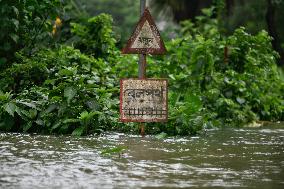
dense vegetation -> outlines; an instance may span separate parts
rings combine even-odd
[[[51,15],[47,15],[48,9],[56,10],[64,5],[55,0],[48,0],[40,1],[19,1],[11,7],[8,1],[1,1],[1,12],[9,12],[6,17],[1,18],[0,23],[9,24],[0,37],[1,41],[6,41],[1,45],[0,100],[0,130],[6,131],[50,133],[81,135],[101,132],[107,130],[133,131],[137,129],[134,123],[123,124],[119,122],[119,78],[137,77],[137,65],[138,57],[134,55],[121,55],[118,49],[111,16],[104,14],[90,18],[69,20],[65,24],[60,18],[56,17],[56,11]],[[218,20],[212,18],[213,8],[203,10],[204,15],[197,18],[196,24],[185,20],[175,39],[166,42],[168,53],[164,56],[149,56],[148,60],[147,77],[169,78],[169,119],[167,123],[147,123],[147,133],[159,133],[163,132],[174,135],[178,134],[182,135],[195,134],[207,128],[233,126],[242,126],[258,120],[276,121],[284,119],[284,84],[277,70],[276,61],[279,56],[271,47],[271,38],[264,30],[255,35],[248,34],[243,27],[239,28],[229,37],[224,37],[218,28]],[[31,8],[32,4],[40,6]]]

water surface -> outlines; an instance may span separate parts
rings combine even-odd
[[[265,127],[254,129],[250,128],[240,129],[228,129],[208,131],[206,135],[195,137],[173,137],[162,139],[158,139],[153,136],[140,137],[140,136],[117,133],[111,133],[100,136],[92,136],[79,138],[68,136],[50,136],[0,133],[0,188],[21,188],[25,189],[36,188],[133,188],[262,188],[284,188],[284,125],[274,127]],[[122,154],[118,153],[102,155],[102,151],[120,146],[128,146]]]

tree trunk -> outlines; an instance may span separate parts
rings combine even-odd
[[[231,16],[233,9],[235,3],[234,0],[227,0],[225,1],[226,15],[227,17]]]
[[[269,35],[273,37],[272,44],[273,48],[280,54],[280,60],[278,61],[278,65],[283,66],[284,66],[284,51],[281,46],[279,36],[277,32],[277,29],[275,19],[275,7],[272,2],[271,0],[267,0],[267,6],[266,19],[268,30]]]
[[[195,16],[200,15],[201,13],[201,9],[210,7],[211,3],[212,5],[212,0],[201,0],[203,1],[197,0],[179,0],[182,5],[182,8],[180,9],[173,9],[173,13],[174,19],[176,22],[179,22],[183,20],[190,19],[194,21]]]

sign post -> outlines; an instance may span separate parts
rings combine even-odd
[[[140,54],[139,56],[139,60],[138,77],[140,79],[145,79],[146,77],[146,54]],[[145,10],[146,4],[146,0],[140,0],[140,17],[142,17]],[[145,135],[145,126],[143,122],[140,122],[140,133],[143,138]]]
[[[145,133],[144,122],[156,122],[167,121],[168,112],[167,105],[167,80],[163,79],[146,79],[146,68],[147,64],[146,59],[146,54],[164,54],[166,51],[164,44],[157,27],[146,5],[146,0],[140,0],[140,19],[132,35],[125,46],[122,50],[122,54],[139,54],[139,58],[138,79],[121,79],[120,96],[120,120],[124,122],[140,122],[140,131],[143,138]]]
[[[138,77],[140,79],[142,79],[146,78],[146,54],[140,54],[139,56],[139,60]],[[140,0],[140,17],[142,17],[145,10],[146,4],[146,0]],[[141,124],[141,132],[142,130],[142,126],[144,129],[144,127],[142,123]],[[143,137],[144,134],[141,133]],[[143,132],[144,132],[144,130],[143,128]]]

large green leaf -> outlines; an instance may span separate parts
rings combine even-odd
[[[75,129],[72,133],[73,136],[81,136],[82,135],[84,131],[84,127],[79,127]]]
[[[48,108],[43,112],[46,114],[50,113],[55,110],[58,106],[56,104],[52,104],[48,106]]]
[[[61,76],[69,76],[73,75],[73,71],[71,70],[66,69],[62,69],[57,73]]]
[[[23,126],[23,131],[26,132],[32,127],[32,122],[31,121],[27,123]]]
[[[128,147],[126,146],[116,146],[118,147],[108,148],[104,149],[101,153],[101,155],[107,155],[120,154],[124,151],[128,149]]]
[[[159,139],[163,139],[167,137],[167,133],[163,132],[161,133],[160,133],[156,135],[155,134],[155,138]]]
[[[14,117],[14,114],[17,106],[12,102],[11,102],[4,104],[3,109],[4,107],[4,110],[12,116]]]
[[[9,100],[12,96],[11,93],[5,92],[7,93],[3,93],[1,90],[0,92],[0,101],[5,101]]]
[[[14,42],[17,43],[19,39],[19,36],[13,33],[11,35],[10,33],[10,38],[13,39]]]
[[[26,106],[34,109],[38,109],[39,110],[36,105],[36,103],[31,101],[29,102],[27,102],[23,100],[17,100],[16,103],[22,104]]]
[[[77,90],[75,88],[71,87],[66,87],[64,91],[64,97],[68,98],[67,99],[68,105],[72,99],[73,99],[77,92]]]
[[[236,97],[236,101],[240,104],[241,104],[241,105],[245,103],[247,101],[245,99],[240,97]]]
[[[37,114],[37,110],[35,109],[30,109],[29,112],[29,118],[32,119],[36,118]]]
[[[191,94],[188,92],[185,97],[186,102],[188,107],[187,108],[186,112],[190,114],[193,114],[199,111],[200,111],[200,110],[202,107],[202,102],[198,96]]]
[[[71,119],[66,119],[62,122],[65,124],[70,123],[76,123],[81,121],[79,119],[75,119],[69,118]]]
[[[83,121],[89,121],[93,116],[103,114],[101,112],[97,111],[93,111],[89,113],[90,112],[84,111],[80,113],[79,119]]]

